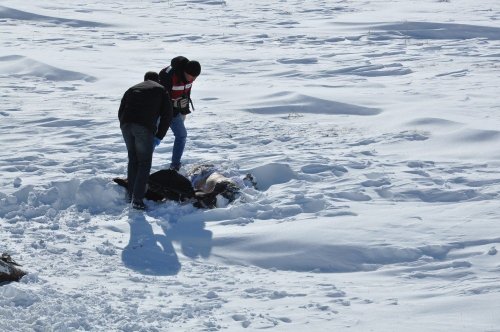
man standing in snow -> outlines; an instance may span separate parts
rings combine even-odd
[[[144,77],[144,81],[128,89],[123,96],[118,113],[122,133],[128,152],[128,167],[127,171],[128,187],[128,198],[132,203],[132,208],[143,210],[146,208],[143,200],[152,163],[152,157],[154,149],[164,137],[170,125],[172,117],[172,108],[169,97],[164,88],[159,82],[159,75],[155,72],[147,72]]]
[[[181,166],[181,160],[185,147],[187,136],[187,131],[184,122],[187,114],[191,113],[190,106],[192,103],[190,97],[192,85],[201,72],[201,66],[199,62],[195,61],[190,61],[186,58],[182,56],[177,56],[171,60],[171,65],[161,70],[159,74],[160,82],[165,88],[169,94],[173,108],[173,118],[170,126],[175,138],[172,153],[170,168],[178,171]]]

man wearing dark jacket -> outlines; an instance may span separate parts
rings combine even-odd
[[[123,96],[118,113],[122,134],[128,150],[128,168],[127,172],[128,184],[128,197],[132,203],[132,207],[136,209],[145,209],[145,205],[143,200],[145,193],[152,162],[152,157],[154,149],[164,137],[170,125],[172,117],[172,108],[169,96],[162,85],[158,83],[160,78],[156,72],[147,72],[144,77],[144,81],[128,89]]]
[[[161,70],[159,74],[160,82],[169,94],[173,108],[173,118],[170,127],[175,137],[172,152],[172,156],[170,168],[178,171],[181,166],[181,160],[184,150],[187,138],[187,131],[184,122],[187,114],[191,113],[190,106],[191,100],[190,96],[193,83],[200,74],[201,70],[201,66],[199,62],[195,61],[191,61],[182,56],[177,56],[171,60],[171,65]]]

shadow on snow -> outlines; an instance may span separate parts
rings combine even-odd
[[[122,259],[125,266],[138,272],[143,274],[160,276],[175,275],[180,271],[181,265],[173,244],[174,241],[179,243],[181,247],[181,252],[186,256],[193,259],[200,257],[206,258],[210,255],[212,248],[212,232],[204,229],[205,225],[203,221],[193,221],[178,223],[174,223],[162,226],[164,234],[155,234],[152,227],[143,214],[135,216],[131,216],[129,221],[130,227],[130,239],[128,244],[124,249],[122,253]]]

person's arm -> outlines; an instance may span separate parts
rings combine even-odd
[[[127,101],[127,98],[129,90],[127,90],[127,91],[123,96],[121,100],[120,105],[118,112],[118,117],[120,121],[121,121],[123,114],[125,110],[125,106]]]
[[[160,119],[156,136],[158,139],[162,140],[166,134],[170,125],[173,116],[173,112],[171,103],[170,98],[168,93],[164,93],[162,100],[162,104],[160,112]]]
[[[164,86],[165,90],[169,93],[171,93],[172,89],[172,79],[173,69],[169,66],[170,67],[163,68],[159,73],[159,83]]]
[[[191,94],[192,86],[188,93],[188,109],[193,110],[191,111],[195,111],[194,105],[192,100],[190,96],[191,96]],[[189,107],[190,105],[191,107],[191,108]]]

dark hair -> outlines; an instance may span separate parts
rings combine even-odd
[[[151,80],[157,82],[159,82],[159,74],[157,72],[151,71],[149,71],[145,73],[144,77],[144,81]]]
[[[171,67],[175,69],[176,70],[182,70],[189,61],[186,57],[182,56],[177,56],[172,59],[171,60]]]
[[[200,75],[201,71],[201,66],[199,62],[197,61],[190,61],[185,65],[184,70],[185,72],[190,75],[196,77]]]

